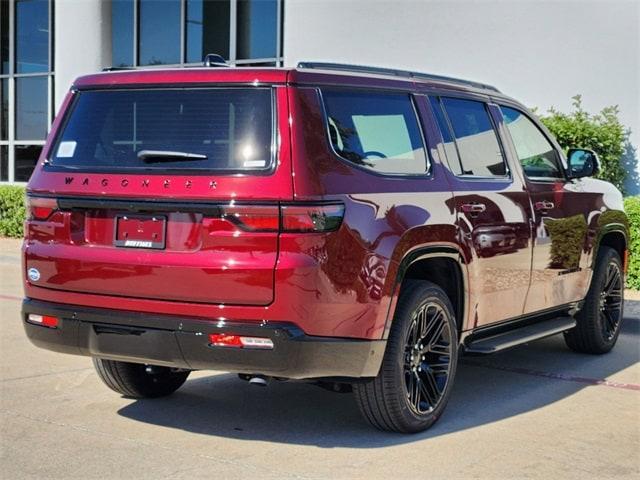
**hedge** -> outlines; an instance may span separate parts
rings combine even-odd
[[[627,281],[627,287],[636,290],[640,290],[640,195],[633,197],[629,197],[625,199],[625,210],[628,215],[630,226],[629,263]]]
[[[21,237],[23,233],[23,223],[26,215],[24,202],[25,196],[25,190],[23,186],[3,185],[0,188],[0,236],[11,237]]]

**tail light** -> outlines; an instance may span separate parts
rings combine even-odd
[[[265,206],[239,205],[237,206],[229,206],[223,208],[222,218],[234,224],[244,230],[264,232],[278,232],[280,223],[278,206]]]
[[[327,205],[318,204],[314,205],[293,205],[283,206],[281,210],[282,222],[282,229],[286,232],[299,232],[303,233],[314,232],[328,232],[337,230],[340,226],[344,215],[344,205],[338,204],[333,204]]]
[[[255,232],[279,232],[314,233],[335,231],[339,228],[343,219],[345,207],[341,204],[298,204],[294,205],[274,206],[262,205],[232,205],[223,207],[219,219],[211,219],[208,223],[210,229],[222,230],[231,229],[235,226],[241,230]]]
[[[33,197],[27,196],[27,219],[43,221],[48,219],[58,208],[57,200],[53,198],[39,197]]]

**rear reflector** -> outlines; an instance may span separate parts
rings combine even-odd
[[[32,323],[44,326],[51,328],[57,328],[58,324],[58,318],[52,316],[32,314],[29,314],[27,320]]]
[[[335,231],[340,227],[344,214],[344,205],[338,204],[321,205],[290,205],[282,207],[282,221],[283,231],[288,232],[324,232]]]
[[[251,337],[227,334],[209,334],[209,340],[211,346],[238,348],[263,349],[273,349],[274,345],[272,340],[268,338],[258,337]]]
[[[31,197],[27,196],[27,217],[34,220],[41,220],[39,221],[47,220],[58,207],[56,199],[43,197]]]

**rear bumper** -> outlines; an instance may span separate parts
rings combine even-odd
[[[28,338],[38,347],[59,352],[124,361],[198,370],[212,369],[238,373],[259,374],[294,379],[338,377],[360,378],[376,376],[381,364],[386,344],[384,340],[362,340],[309,336],[293,324],[285,322],[238,322],[206,321],[175,316],[82,307],[26,299],[23,303],[22,320]],[[275,347],[270,350],[211,346],[208,339],[210,333],[223,333],[270,338]],[[50,328],[27,322],[29,313],[54,316],[59,319],[58,328]]]

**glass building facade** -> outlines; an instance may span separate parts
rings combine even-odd
[[[52,119],[53,58],[53,0],[0,0],[0,54],[1,58],[0,75],[0,182],[26,182],[30,175],[41,151]]]
[[[200,64],[207,53],[221,54],[231,65],[253,64],[260,65],[280,65],[282,61],[281,37],[283,0],[112,0],[112,49],[113,67]]]
[[[283,0],[103,0],[103,11],[110,26],[111,34],[106,47],[110,49],[111,64],[103,67],[132,67],[179,66],[201,63],[206,54],[215,53],[224,57],[230,65],[281,66],[283,61],[282,44]],[[56,77],[54,57],[69,52],[57,52],[54,40],[56,0],[0,0],[0,182],[26,182],[36,163],[55,113],[54,108],[63,99],[55,98],[54,81]],[[82,17],[73,20],[83,22]]]

